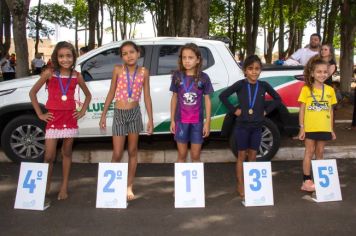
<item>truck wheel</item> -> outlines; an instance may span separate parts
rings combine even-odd
[[[273,122],[273,121],[267,118],[264,119],[262,130],[262,137],[261,144],[258,151],[257,156],[257,161],[270,161],[274,156],[278,150],[280,145],[280,133],[277,127]],[[231,150],[236,157],[237,155],[237,148],[234,133],[232,131],[229,140],[229,145]]]
[[[1,141],[3,149],[6,155],[13,161],[17,163],[24,161],[27,162],[42,162],[45,148],[44,144],[45,136],[45,122],[39,120],[36,116],[32,115],[22,115],[12,120],[8,123],[4,129],[1,137]]]

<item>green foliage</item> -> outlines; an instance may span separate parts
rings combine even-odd
[[[65,0],[64,3],[71,6],[72,8],[72,15],[77,18],[80,27],[81,26],[86,27],[88,20],[88,4],[86,0]]]
[[[228,5],[227,1],[221,0],[211,0],[210,6],[209,25],[209,34],[212,36],[227,36],[228,34]]]
[[[71,12],[64,6],[54,3],[56,4],[44,4],[40,6],[40,13],[38,23],[36,26],[36,15],[38,10],[38,6],[32,7],[29,12],[28,19],[28,23],[27,27],[30,32],[30,37],[35,37],[36,28],[38,27],[40,36],[47,37],[54,34],[54,30],[52,26],[48,25],[48,23],[57,24],[60,26],[62,26],[70,28],[73,24]]]
[[[145,5],[143,1],[141,0],[118,0],[117,3],[116,8],[118,11],[118,19],[119,21],[123,21],[125,17],[127,23],[131,24],[138,23],[144,23],[144,17]],[[124,17],[124,12],[126,12],[126,14]]]

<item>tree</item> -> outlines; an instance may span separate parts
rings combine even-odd
[[[15,50],[17,57],[17,66],[16,77],[22,77],[26,76],[29,74],[28,51],[28,47],[26,33],[26,19],[29,10],[30,0],[6,0],[8,7],[13,18],[13,30],[14,38]]]
[[[99,4],[99,0],[87,0],[88,2],[88,9],[89,27],[89,37],[88,46],[89,50],[94,49],[95,47],[95,32],[98,18]]]
[[[350,87],[351,79],[353,75],[353,64],[354,66],[353,57],[355,43],[356,23],[355,25],[356,19],[356,0],[343,0],[341,7],[341,28],[340,32],[341,36],[341,47],[340,64],[341,86],[341,90],[344,92],[350,92]]]
[[[337,18],[340,8],[339,0],[332,0],[330,11],[328,19],[327,29],[323,29],[326,31],[325,37],[323,38],[323,42],[331,44],[333,44],[334,35]]]
[[[315,2],[311,0],[284,0],[286,5],[288,6],[287,9],[286,17],[289,26],[288,47],[286,50],[286,55],[290,56],[298,49],[302,47],[302,41],[305,27],[307,23],[315,17],[316,7]]]
[[[256,44],[258,32],[260,13],[260,0],[245,0],[245,22],[246,42],[246,50],[247,56],[254,54],[256,49]]]
[[[5,55],[7,54],[10,48],[11,44],[11,16],[7,5],[5,1],[1,0],[0,3],[0,59]]]
[[[67,4],[71,5],[72,9],[71,7],[72,15],[74,16],[74,20],[75,40],[75,47],[77,52],[79,51],[78,44],[78,31],[83,30],[85,31],[85,45],[87,45],[87,33],[86,35],[88,20],[87,18],[88,14],[88,4],[86,0],[65,0],[64,2]],[[80,27],[84,27],[81,30]]]
[[[276,31],[279,24],[279,20],[277,16],[278,10],[277,0],[267,0],[263,2],[262,1],[261,22],[261,26],[263,26],[264,32],[265,41],[264,50],[264,56],[266,61],[269,65],[272,61],[272,54],[274,46],[278,39],[277,36]]]
[[[165,0],[145,0],[145,5],[152,15],[153,21],[157,29],[157,36],[176,36],[199,37],[204,37],[208,36],[209,20],[209,8],[210,0],[193,0],[195,1],[187,0],[183,0],[179,1],[171,0],[163,1]]]
[[[53,4],[45,4],[41,5],[39,0],[38,6],[31,8],[29,12],[28,21],[29,36],[35,38],[35,53],[38,54],[38,44],[40,40],[40,36],[43,37],[48,37],[54,34],[55,31],[54,28],[46,24],[46,22],[57,24],[60,26],[64,26],[69,28],[73,28],[72,14],[70,10],[64,6],[55,3]]]

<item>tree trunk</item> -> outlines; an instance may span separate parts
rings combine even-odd
[[[188,37],[190,36],[191,29],[192,15],[192,2],[189,0],[181,0],[182,6],[182,12],[181,16],[179,36]]]
[[[89,34],[88,49],[91,50],[95,48],[95,40],[96,34],[95,36],[96,25],[98,18],[99,4],[99,0],[87,0],[88,2],[88,9],[89,17],[88,15],[89,21]]]
[[[171,36],[176,37],[178,34],[178,29],[179,27],[177,25],[177,11],[179,11],[179,4],[178,2],[173,0],[169,0],[168,3],[169,4],[166,4],[167,13],[168,25],[167,24],[168,30],[168,35]]]
[[[285,58],[284,45],[284,26],[285,28],[283,9],[283,0],[279,0],[279,9],[278,7],[279,13],[279,27],[278,44],[278,55],[279,59],[281,59]]]
[[[195,13],[192,15],[191,22],[190,32],[189,36],[194,37],[204,38],[208,36],[208,32],[209,12],[210,0],[194,0],[193,2],[193,6]]]
[[[297,27],[295,22],[292,18],[292,17],[298,9],[298,2],[294,1],[293,0],[291,5],[289,5],[289,28],[290,28],[288,40],[288,47],[286,51],[287,56],[290,56],[295,52],[297,36]]]
[[[112,41],[115,41],[115,36],[114,21],[114,14],[111,8],[109,7],[108,11],[109,11],[110,20],[110,24],[112,35]]]
[[[36,17],[35,26],[36,24],[36,28],[35,45],[35,56],[38,52],[39,37],[40,25],[39,18],[41,10],[41,0],[39,0],[38,3]]]
[[[354,104],[353,102],[354,106],[353,112],[352,123],[352,127],[356,128],[356,86],[354,89]]]
[[[245,0],[245,20],[246,40],[246,48],[247,56],[255,54],[257,36],[258,32],[259,19],[260,7],[260,0]]]
[[[26,18],[28,14],[29,10],[30,0],[6,0],[8,6],[12,16],[13,16],[13,30],[14,38],[15,50],[17,57],[17,66],[16,77],[23,77],[29,75],[29,66],[28,59],[29,61],[28,51],[28,47],[26,33]]]
[[[228,16],[228,30],[227,35],[229,39],[233,38],[230,36],[232,36],[231,32],[232,34],[231,30],[232,32],[231,27],[231,7],[232,9],[231,4],[231,0],[228,0],[228,14],[227,12]],[[231,47],[231,43],[230,41],[230,45]]]
[[[356,2],[351,0],[344,0],[341,9],[341,31],[340,29],[341,37],[341,47],[340,64],[341,88],[342,92],[350,92],[350,87],[351,79],[353,75],[353,55],[356,26],[355,22],[356,20],[356,16],[354,15],[356,11]]]
[[[104,28],[103,30],[104,15],[103,0],[99,0],[100,19],[99,21],[99,17],[98,15],[97,26],[97,35],[98,47],[100,47],[102,45],[103,33]]]
[[[0,59],[5,55],[7,54],[10,48],[11,44],[11,17],[9,9],[5,1],[1,0],[0,3],[0,24],[1,22],[0,29]]]
[[[79,55],[79,51],[78,40],[78,18],[79,17],[75,16],[75,48],[78,55]]]
[[[115,41],[118,41],[118,10],[116,6],[115,8],[115,22],[114,20],[115,27],[114,25],[115,29]]]
[[[329,22],[328,17],[329,19],[328,15],[330,6],[330,2],[329,0],[325,0],[324,5],[324,18],[323,16],[324,23],[323,30],[322,43],[325,43],[326,41],[326,36],[328,29],[329,25],[328,24]]]
[[[235,55],[237,47],[238,29],[239,23],[240,25],[239,18],[239,14],[240,14],[243,3],[243,1],[241,0],[237,1],[236,1],[233,13],[233,26],[232,39],[232,43],[230,49],[232,51],[233,55]]]
[[[321,30],[322,14],[323,2],[324,0],[321,3],[320,0],[318,0],[316,4],[317,9],[316,14],[316,20],[315,18],[316,24],[316,33],[320,35]]]
[[[324,41],[325,42],[331,44],[333,44],[334,33],[335,29],[336,21],[337,16],[340,9],[340,5],[339,0],[332,0],[332,3],[330,12],[328,20],[328,25],[326,37]]]

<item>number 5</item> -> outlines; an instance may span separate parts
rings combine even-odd
[[[326,182],[320,181],[319,180],[320,186],[325,188],[329,186],[330,182],[329,177],[325,174],[323,174],[323,171],[327,171],[327,167],[318,167],[318,174],[320,179],[324,179],[325,181]]]

